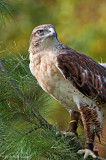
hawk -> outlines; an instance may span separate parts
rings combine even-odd
[[[53,25],[49,24],[44,24],[46,25],[41,25],[35,28],[32,32],[30,39],[29,54],[30,52],[30,69],[32,73],[36,78],[39,84],[45,92],[46,92],[58,101],[70,112],[71,116],[69,131],[72,131],[76,133],[77,125],[79,118],[81,117],[83,123],[86,139],[86,145],[84,149],[77,152],[83,154],[85,159],[90,155],[95,158],[97,158],[93,151],[94,145],[95,136],[101,137],[102,132],[103,114],[106,107],[106,68],[98,63],[88,56],[83,54],[68,47],[60,43],[57,38],[57,34],[55,30]]]

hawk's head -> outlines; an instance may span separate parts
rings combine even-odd
[[[37,48],[41,48],[43,49],[48,46],[50,46],[50,44],[55,44],[52,42],[57,42],[57,34],[55,30],[53,25],[47,24],[38,26],[35,28],[34,29],[32,32],[32,34],[30,38],[30,45],[36,48],[37,50]]]

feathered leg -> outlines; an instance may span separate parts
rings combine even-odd
[[[102,132],[101,124],[102,116],[101,112],[98,112],[100,111],[96,109],[99,109],[95,106],[96,107],[92,106],[88,106],[90,105],[80,103],[78,109],[79,107],[79,109],[81,116],[84,128],[86,139],[86,149],[78,151],[78,153],[85,154],[84,156],[85,160],[90,154],[93,158],[96,158],[96,156],[93,151],[95,136],[96,134],[99,138],[100,140],[100,136]]]
[[[56,133],[59,135],[71,136],[78,135],[77,132],[77,127],[78,121],[80,117],[80,113],[79,112],[70,110],[70,118],[69,127],[67,131],[60,131]]]
[[[70,123],[68,131],[75,133],[77,136],[77,129],[78,121],[80,117],[80,113],[76,111],[70,111]]]

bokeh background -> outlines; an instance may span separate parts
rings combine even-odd
[[[8,50],[12,50],[14,54],[19,54],[26,56],[28,55],[29,39],[33,28],[39,25],[44,24],[50,24],[54,25],[57,32],[58,38],[60,42],[70,47],[83,53],[88,55],[97,61],[102,62],[106,62],[106,1],[104,0],[66,0],[67,1],[61,0],[17,0],[16,2],[12,1],[15,6],[13,13],[13,19],[9,21],[5,19],[6,25],[0,29],[0,57],[8,55]],[[52,119],[48,118],[49,121],[53,123],[57,123],[58,127],[62,130],[68,128],[65,122],[66,116],[69,120],[69,114],[55,101],[55,107],[52,111],[48,113],[48,115],[52,114]],[[105,155],[105,147],[100,144],[100,151],[101,155]],[[43,108],[42,113],[47,109]]]
[[[55,27],[58,34],[58,39],[63,43],[71,47],[72,48],[84,53],[90,56],[96,60],[105,62],[106,60],[106,55],[105,57],[106,51],[106,1],[104,0],[79,0],[81,1],[75,0],[36,0],[17,0],[17,1],[13,3],[17,3],[16,6],[14,14],[14,21],[10,23],[10,21],[6,26],[6,27],[0,30],[0,42],[2,42],[1,47],[1,51],[5,49],[7,47],[11,48],[14,47],[14,41],[17,46],[18,50],[18,51],[25,55],[29,54],[28,53],[29,38],[33,28],[41,24],[53,24]],[[4,51],[3,54],[7,54]]]

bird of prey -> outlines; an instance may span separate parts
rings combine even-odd
[[[57,34],[55,30],[53,25],[49,24],[44,24],[46,25],[41,25],[36,27],[32,32],[30,39],[29,54],[30,52],[30,69],[32,73],[36,78],[39,84],[45,92],[46,92],[58,101],[69,111],[71,110],[70,115],[71,113],[71,118],[69,130],[70,131],[76,132],[78,120],[81,117],[83,124],[86,138],[86,142],[85,149],[77,151],[79,153],[84,154],[85,159],[90,155],[96,159],[96,156],[93,151],[95,136],[96,136],[100,139],[102,132],[102,127],[104,114],[103,114],[106,109],[106,68],[98,63],[88,56],[83,54],[68,47],[60,43],[57,38]]]

